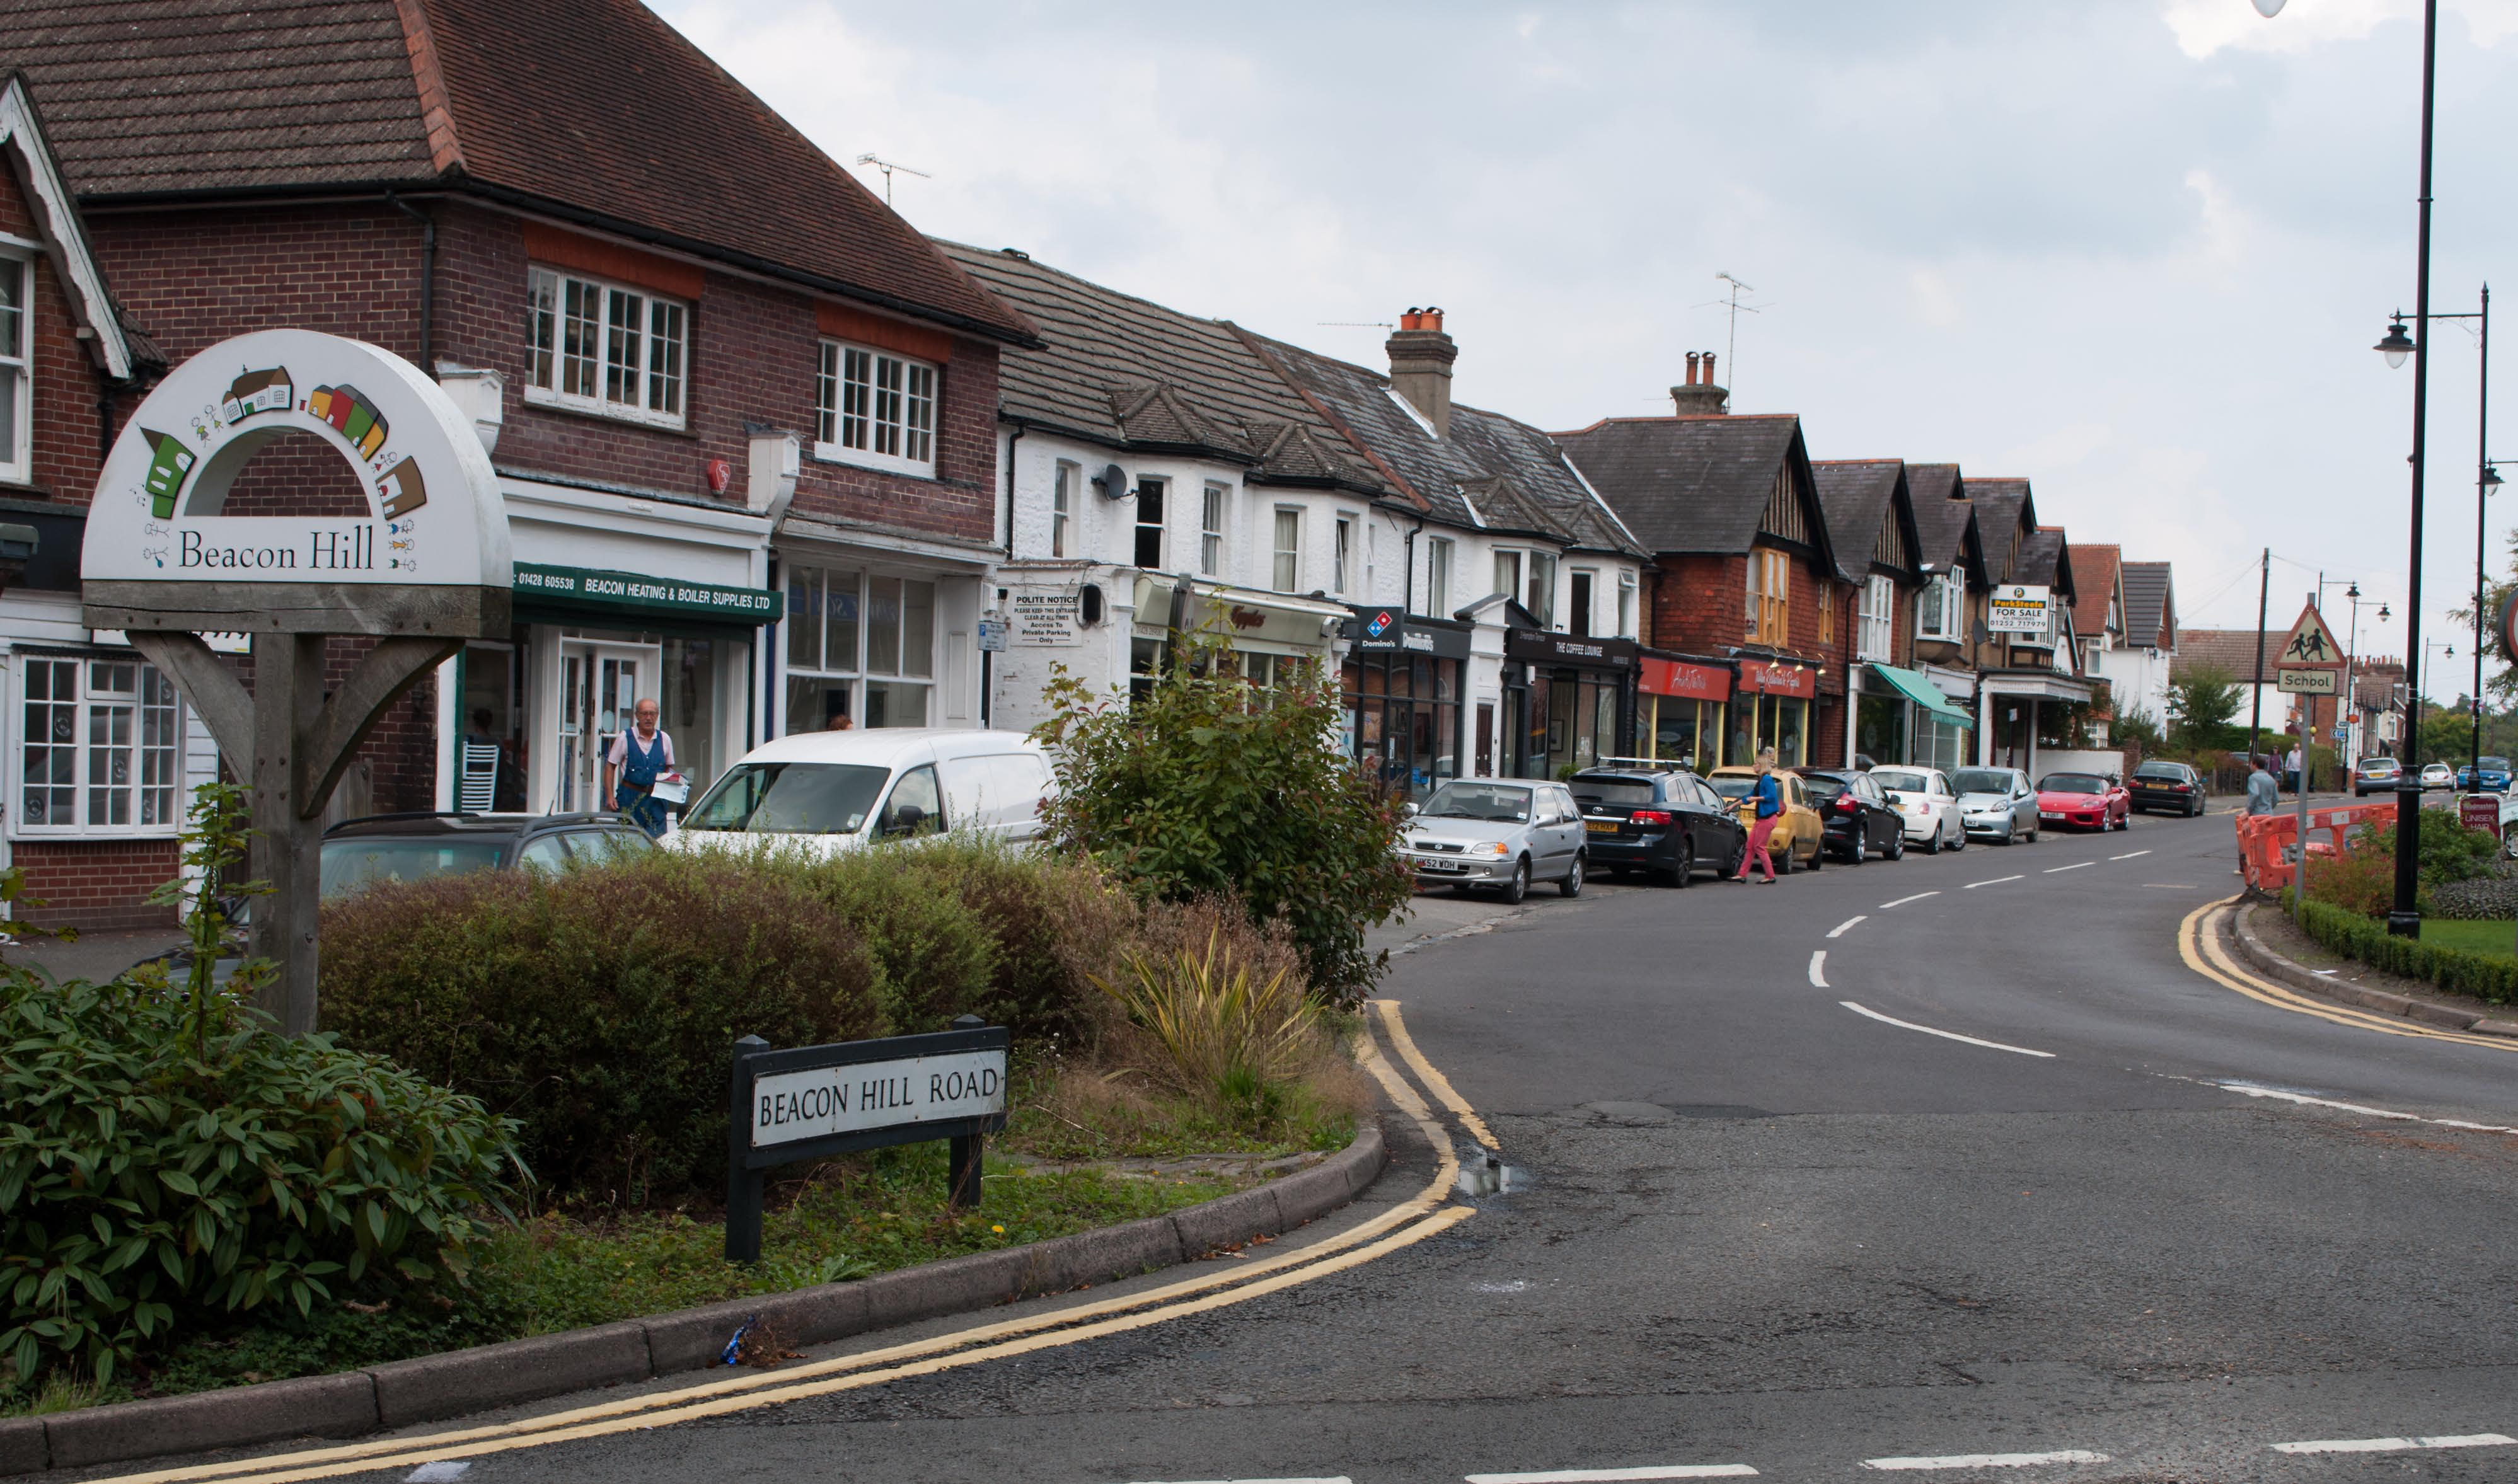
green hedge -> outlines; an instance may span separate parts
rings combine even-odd
[[[2384,922],[2311,899],[2306,905],[2301,924],[2314,940],[2333,951],[2391,973],[2433,983],[2442,989],[2496,1004],[2518,1002],[2518,961],[2427,944],[2417,939],[2390,936]],[[2290,892],[2282,893],[2285,912],[2289,908]]]

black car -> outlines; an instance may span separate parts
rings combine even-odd
[[[515,814],[408,813],[372,816],[345,821],[326,829],[321,844],[320,890],[327,899],[382,880],[409,880],[490,869],[529,867],[557,870],[573,865],[596,865],[656,848],[647,833],[625,816],[613,813],[580,813],[540,816]]]
[[[2153,760],[2145,762],[2136,767],[2127,784],[2133,812],[2167,811],[2191,817],[2203,815],[2207,804],[2207,786],[2199,770],[2183,763]]]
[[[1730,804],[1690,772],[1623,766],[1579,772],[1568,784],[1584,815],[1586,851],[1593,867],[1624,878],[1639,870],[1675,887],[1686,887],[1697,870],[1731,871],[1739,867],[1747,835]]]
[[[1826,847],[1850,864],[1861,864],[1874,854],[1892,860],[1901,859],[1905,849],[1904,818],[1888,801],[1888,795],[1867,773],[1804,768],[1799,770],[1811,807],[1824,823]]]

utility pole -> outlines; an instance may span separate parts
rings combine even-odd
[[[2270,554],[2268,546],[2260,559],[2260,603],[2251,707],[2251,736],[2249,751],[2249,762],[2251,773],[2258,759],[2261,729],[2261,706],[2269,593]]]

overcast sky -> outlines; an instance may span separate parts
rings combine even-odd
[[[2411,380],[2368,349],[2412,297],[2420,28],[2416,0],[2297,0],[2268,22],[2244,0],[1804,0],[1801,4],[1206,6],[652,0],[666,16],[844,163],[870,152],[931,174],[895,178],[895,206],[922,230],[1036,258],[1125,290],[1377,365],[1382,330],[1329,321],[1389,321],[1410,305],[1442,305],[1460,347],[1455,395],[1554,429],[1666,409],[1688,349],[1716,350],[1737,410],[1801,413],[1814,458],[1895,456],[2032,479],[2041,519],[2138,558],[2172,559],[2189,625],[2253,626],[2257,549],[2272,546],[2275,626],[2295,614],[2319,570],[2362,584],[2364,652],[2403,650]],[[2518,0],[2448,0],[2441,21],[2434,309],[2468,310],[2518,235]],[[2453,642],[2443,616],[2473,584],[2477,356],[2468,331],[2447,323],[2436,335],[2425,626]],[[2518,459],[2518,274],[2506,274],[2499,426]],[[1756,285],[1731,353],[1720,271]],[[2492,520],[2497,567],[2518,518],[2517,470]]]

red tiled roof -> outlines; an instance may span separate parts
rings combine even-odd
[[[83,199],[387,188],[470,190],[516,205],[658,242],[997,339],[1032,340],[1031,322],[954,265],[853,177],[637,0],[0,0],[0,61],[22,67],[42,88],[58,152]]]
[[[2189,628],[2180,630],[2178,649],[2172,664],[2172,677],[2181,678],[2200,669],[2216,669],[2232,680],[2248,683],[2254,678],[2259,638],[2258,631]],[[2286,631],[2278,628],[2267,631],[2263,638],[2264,673],[2268,686],[2274,682],[2276,664]]]
[[[2074,632],[2085,638],[2096,637],[2104,632],[2109,606],[2116,592],[2121,548],[2117,545],[2074,542],[2069,551],[2076,595],[2073,615]],[[2118,614],[2119,624],[2124,616]]]

